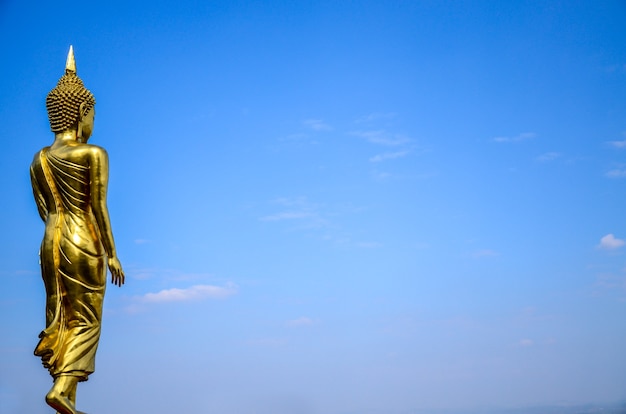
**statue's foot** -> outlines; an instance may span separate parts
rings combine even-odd
[[[57,410],[57,414],[86,414],[76,410],[73,404],[70,399],[64,396],[56,390],[53,388],[46,396],[46,403],[51,407]]]
[[[88,414],[86,413],[81,411],[77,411],[76,409],[76,412],[75,410],[76,414]],[[57,411],[55,414],[63,414],[61,413]]]

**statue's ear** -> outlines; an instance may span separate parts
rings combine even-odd
[[[79,116],[78,121],[80,122],[85,115],[86,115],[88,111],[86,110],[87,104],[88,103],[84,102],[80,104],[79,109]]]
[[[80,104],[79,109],[79,117],[77,121],[77,140],[82,143],[82,125],[81,121],[86,114],[85,108],[86,110],[86,102],[84,102]]]

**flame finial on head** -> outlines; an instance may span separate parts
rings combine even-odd
[[[66,73],[71,72],[76,73],[76,64],[74,54],[73,47],[71,44],[70,46],[66,62]]]

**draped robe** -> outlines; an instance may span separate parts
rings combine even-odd
[[[91,205],[89,166],[80,164],[80,157],[72,157],[71,151],[57,154],[44,147],[35,158],[31,166],[31,180],[34,194],[40,215],[45,222],[45,231],[40,250],[41,271],[46,293],[46,327],[39,336],[40,340],[34,352],[54,378],[63,375],[77,376],[80,381],[85,381],[95,368],[95,356],[100,336],[103,299],[106,285],[106,256]]]

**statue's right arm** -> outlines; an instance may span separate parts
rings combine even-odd
[[[42,220],[45,222],[47,218],[48,214],[48,209],[45,202],[45,199],[41,191],[40,186],[35,173],[31,164],[30,173],[31,183],[34,196],[39,214]]]
[[[102,242],[108,257],[108,266],[112,276],[112,282],[120,287],[124,283],[125,277],[119,259],[117,258],[107,205],[108,169],[108,156],[105,150],[99,147],[94,146],[90,148],[89,157],[92,209],[96,221],[102,238]]]

